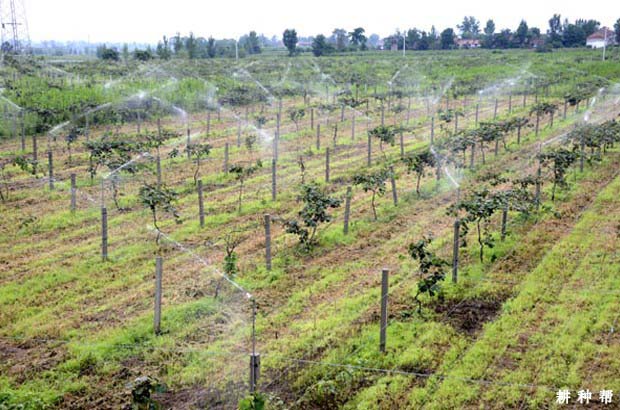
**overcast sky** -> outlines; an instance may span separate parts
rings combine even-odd
[[[366,29],[367,34],[376,33],[382,36],[390,35],[395,29],[416,27],[427,30],[434,24],[440,30],[449,27],[455,28],[465,15],[473,15],[482,22],[482,27],[488,18],[494,19],[497,29],[508,28],[515,30],[522,18],[531,26],[537,26],[545,33],[552,13],[558,13],[572,21],[577,18],[593,18],[610,27],[620,16],[620,0],[607,0],[596,2],[577,0],[442,0],[438,1],[412,0],[339,1],[335,0],[310,0],[306,2],[279,0],[234,1],[226,0],[193,1],[187,0],[162,1],[158,0],[21,0],[25,3],[31,39],[35,41],[48,40],[89,40],[93,42],[143,42],[156,43],[163,34],[172,35],[178,31],[184,34],[192,31],[198,36],[222,38],[234,38],[253,30],[268,36],[276,35],[280,37],[285,28],[295,28],[300,36],[308,36],[320,33],[329,34],[335,27],[349,29],[360,26]]]

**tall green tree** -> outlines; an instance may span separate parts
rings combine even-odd
[[[180,33],[177,32],[175,36],[173,38],[173,43],[172,45],[175,55],[179,55],[183,48],[183,43],[181,38]]]
[[[519,47],[524,47],[527,45],[528,31],[528,26],[525,20],[521,20],[521,21],[515,33],[515,38],[516,42]]]
[[[620,18],[614,23],[615,37],[616,43],[620,44]]]
[[[447,28],[441,32],[440,39],[440,43],[441,49],[450,49],[454,48],[455,42],[455,34],[453,29],[451,28]]]
[[[197,42],[193,32],[190,32],[188,37],[185,40],[185,49],[187,50],[188,58],[191,59],[195,59],[197,56]]]
[[[356,28],[351,32],[349,34],[350,43],[358,49],[360,50],[364,50],[368,47],[366,45],[367,39],[365,35],[364,36],[365,30],[365,29],[361,27],[357,27],[359,28]]]
[[[493,39],[496,28],[494,21],[492,19],[488,19],[486,23],[484,30],[485,37],[484,38],[484,46],[487,48],[492,48],[493,46]]]
[[[168,38],[164,35],[162,39],[162,41],[158,42],[157,49],[156,47],[156,52],[160,59],[165,60],[171,59],[170,58],[170,53],[169,42]]]
[[[328,43],[326,38],[323,34],[319,34],[313,39],[312,46],[312,53],[317,57],[325,55],[333,51],[333,47]]]
[[[209,39],[207,41],[207,55],[209,58],[213,58],[215,57],[217,52],[216,47],[216,43],[214,38],[213,37],[209,37]]]
[[[563,30],[561,20],[561,14],[554,14],[549,21],[549,25],[548,36],[549,41],[553,47],[560,47],[562,44],[562,32]]]
[[[245,48],[247,53],[250,54],[257,54],[261,53],[260,41],[255,31],[250,31],[250,32],[245,40],[244,47]]]
[[[289,53],[289,57],[295,55],[297,51],[296,49],[298,41],[297,33],[295,29],[286,29],[283,33],[283,42]]]
[[[480,33],[480,23],[475,17],[471,16],[465,16],[462,23],[457,26],[461,33],[461,37],[464,39],[470,39],[477,38]]]

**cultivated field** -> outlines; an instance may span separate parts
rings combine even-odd
[[[412,53],[406,57],[382,53],[319,58],[266,56],[239,60],[171,61],[124,65],[89,61],[10,61],[2,67],[0,174],[0,409],[175,408],[255,408],[347,409],[554,408],[558,389],[591,389],[596,406],[600,389],[620,391],[620,339],[618,332],[620,281],[620,123],[620,63],[616,56],[603,63],[595,52],[574,50],[549,53],[470,51]],[[157,257],[162,260],[160,332],[154,326]],[[260,373],[251,396],[250,354],[260,355]]]

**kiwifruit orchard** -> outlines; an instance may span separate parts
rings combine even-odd
[[[6,57],[1,69],[0,126],[0,409],[252,409],[514,409],[556,408],[558,391],[592,390],[594,409],[601,389],[620,393],[620,71],[617,52],[601,62],[600,51],[578,49],[538,53],[528,50],[467,50],[400,53],[372,52],[326,57],[267,55],[228,59],[111,62],[76,58]]]

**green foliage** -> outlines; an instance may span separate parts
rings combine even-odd
[[[296,50],[298,40],[297,33],[295,29],[286,29],[283,33],[283,42],[285,46],[288,50],[289,52],[289,56],[292,56],[296,54],[297,50],[297,48]]]
[[[191,158],[194,160],[196,165],[193,177],[195,186],[197,183],[198,175],[200,168],[201,160],[205,158],[210,154],[212,147],[209,143],[204,143],[202,144],[198,143],[188,145],[187,150]]]
[[[174,217],[176,223],[180,224],[181,220],[174,205],[178,196],[176,192],[164,186],[159,186],[155,184],[144,183],[139,190],[139,197],[140,201],[144,207],[151,210],[154,227],[159,231],[159,227],[157,223],[157,211],[158,209],[170,214]]]
[[[298,235],[300,243],[306,250],[310,250],[316,243],[315,235],[320,224],[331,221],[333,217],[327,212],[331,208],[338,208],[342,201],[339,199],[328,196],[316,183],[309,183],[301,186],[301,195],[298,200],[303,202],[303,208],[298,214],[302,222],[293,219],[285,222],[286,232]]]
[[[239,402],[238,409],[241,410],[264,410],[266,403],[266,398],[263,394],[259,393],[255,393],[246,397]]]
[[[374,220],[377,220],[376,206],[375,203],[376,196],[383,196],[386,191],[386,182],[390,175],[390,171],[387,169],[382,169],[375,171],[361,172],[353,176],[352,181],[354,185],[360,185],[365,192],[372,191],[372,199],[371,203],[373,212]]]
[[[445,279],[445,267],[449,265],[447,261],[439,257],[433,252],[428,249],[432,241],[432,237],[424,237],[417,242],[409,244],[408,252],[411,257],[419,262],[419,266],[421,279],[417,283],[417,292],[414,298],[418,305],[418,313],[421,313],[422,302],[418,298],[424,294],[428,294],[430,298],[438,295],[441,291],[440,282]]]
[[[241,213],[242,205],[242,200],[244,184],[245,180],[258,171],[262,166],[262,162],[258,159],[255,164],[246,165],[239,163],[234,165],[229,169],[229,173],[233,174],[238,182],[239,180],[238,210],[238,212]]]
[[[555,198],[556,186],[566,187],[567,183],[565,178],[568,168],[575,162],[578,157],[574,151],[563,148],[559,148],[547,152],[538,154],[538,158],[542,166],[548,166],[551,170],[553,175],[552,180],[553,184],[552,191],[552,202]]]
[[[421,178],[425,175],[425,171],[427,167],[431,168],[435,166],[435,159],[431,151],[427,149],[422,151],[408,154],[402,159],[406,166],[407,172],[410,173],[412,172],[416,174],[417,179],[416,184],[416,192],[419,197],[420,195],[420,182]]]
[[[469,230],[469,223],[475,223],[477,230],[477,236],[479,247],[479,253],[480,261],[483,262],[484,251],[484,247],[492,248],[494,245],[494,241],[489,229],[490,219],[496,211],[505,208],[506,204],[504,197],[491,192],[486,188],[479,190],[475,190],[466,200],[460,200],[457,204],[453,205],[449,208],[449,214],[455,214],[462,210],[466,213],[464,217],[460,219],[461,223],[461,234],[464,238]],[[466,247],[466,240],[461,240],[462,245]]]
[[[385,159],[385,153],[383,150],[383,144],[385,143],[394,146],[395,144],[396,129],[392,126],[380,125],[368,131],[368,134],[372,137],[379,139],[380,143],[380,147]]]
[[[299,121],[301,121],[305,115],[305,110],[304,108],[296,107],[292,107],[287,110],[290,119],[295,123],[296,130],[298,133],[299,129]]]

